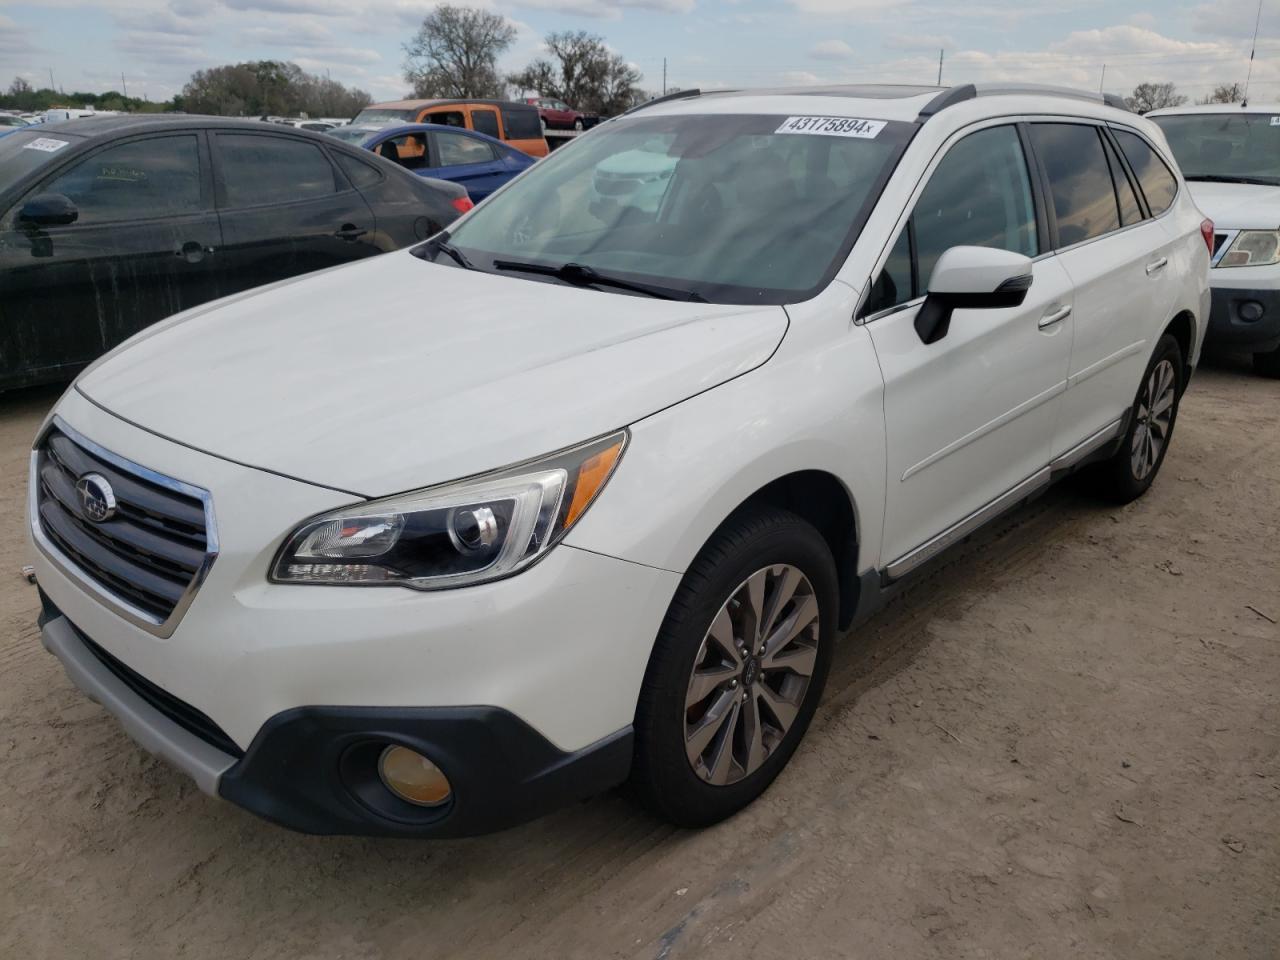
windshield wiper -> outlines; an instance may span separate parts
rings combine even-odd
[[[476,269],[466,256],[449,242],[449,234],[442,231],[426,243],[413,249],[412,253],[422,259],[427,259],[428,254],[433,261],[441,251],[452,258],[457,264],[465,269],[471,270]]]
[[[1274,177],[1254,177],[1223,175],[1203,174],[1201,175],[1186,175],[1185,180],[1192,182],[1205,182],[1273,185],[1280,185],[1280,178]]]
[[[550,276],[576,286],[601,286],[634,292],[660,299],[706,303],[706,299],[694,292],[678,288],[632,282],[600,272],[593,268],[582,264],[571,262],[556,266],[528,262],[505,260],[494,260],[493,269]]]

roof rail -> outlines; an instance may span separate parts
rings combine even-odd
[[[631,108],[619,115],[626,116],[656,105],[677,100],[690,99],[701,96],[701,89],[693,89],[681,90],[651,99]]]
[[[1001,95],[1035,95],[1059,97],[1101,103],[1114,108],[1131,112],[1122,97],[1115,94],[1102,94],[1074,88],[1032,84],[964,84],[942,92],[932,100],[919,112],[917,120],[921,122],[956,104],[976,98]]]

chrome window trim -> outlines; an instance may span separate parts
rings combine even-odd
[[[29,471],[28,511],[30,533],[37,547],[53,566],[121,618],[155,636],[163,639],[171,636],[206,578],[219,553],[219,544],[211,493],[207,490],[172,478],[113,453],[83,435],[55,415],[40,433],[32,450]],[[204,560],[167,618],[162,621],[135,606],[97,582],[57,548],[44,533],[39,522],[39,451],[51,429],[56,429],[95,456],[150,483],[199,500],[203,506],[205,518],[206,548]]]
[[[1214,232],[1222,234],[1224,238],[1216,253],[1212,255],[1210,266],[1213,268],[1219,267],[1221,261],[1225,256],[1239,235],[1242,231],[1238,229],[1221,229]]]

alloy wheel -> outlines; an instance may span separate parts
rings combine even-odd
[[[1131,444],[1131,466],[1134,478],[1139,481],[1145,480],[1155,467],[1168,440],[1176,395],[1176,377],[1172,363],[1164,358],[1152,369],[1139,395],[1136,413],[1137,418]]]
[[[698,778],[716,786],[732,784],[757,771],[785,738],[802,707],[816,666],[820,629],[820,612],[817,597],[808,578],[795,566],[784,564],[762,568],[743,581],[721,607],[702,641],[686,691],[684,727],[686,754]]]

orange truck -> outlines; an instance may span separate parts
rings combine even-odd
[[[526,104],[496,100],[475,100],[421,99],[378,103],[365,108],[352,120],[352,126],[380,126],[392,123],[428,123],[455,126],[477,131],[502,140],[519,150],[534,157],[544,157],[549,153],[537,107]]]

